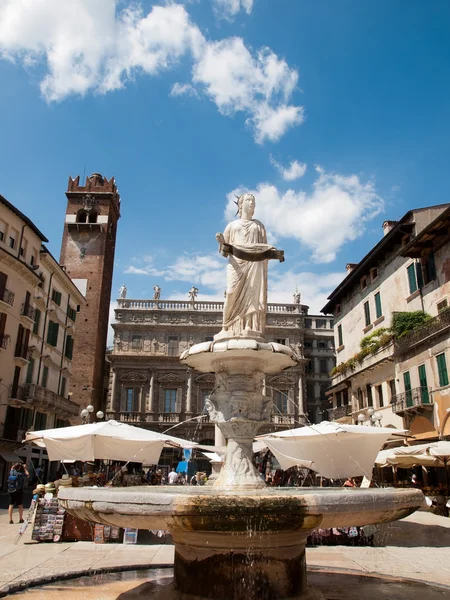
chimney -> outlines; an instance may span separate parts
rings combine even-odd
[[[358,263],[347,263],[346,266],[346,271],[347,275],[349,274],[357,267]]]
[[[393,221],[387,220],[388,221],[384,221],[382,226],[383,228],[384,236],[385,236],[396,226],[398,222],[397,221]]]

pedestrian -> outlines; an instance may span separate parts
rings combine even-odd
[[[195,474],[191,477],[190,481],[190,485],[196,485],[198,484],[197,479]]]
[[[13,525],[13,511],[14,505],[17,505],[19,512],[19,523],[23,523],[23,490],[25,482],[25,478],[30,476],[26,468],[22,463],[18,462],[13,465],[10,471],[7,483],[7,488],[10,495],[10,499],[8,511],[9,519],[9,523]]]
[[[178,475],[176,472],[175,468],[172,468],[171,471],[168,476],[168,481],[169,485],[175,485],[178,479]]]
[[[355,482],[353,478],[348,478],[343,485],[343,487],[356,487],[356,486]]]

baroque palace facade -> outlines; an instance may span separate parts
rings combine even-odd
[[[214,423],[209,423],[207,415],[200,420],[192,418],[204,414],[204,401],[214,390],[214,374],[199,373],[182,365],[179,360],[183,351],[195,344],[210,340],[221,330],[223,302],[197,302],[191,295],[191,301],[155,300],[137,300],[121,298],[117,302],[114,347],[110,354],[111,372],[106,418],[131,423],[157,431],[163,432],[175,426],[174,435],[207,443],[214,443]],[[266,339],[291,346],[303,359],[298,366],[266,378],[266,394],[273,398],[272,422],[265,429],[292,427],[307,420],[318,422],[326,418],[325,393],[330,384],[329,374],[334,365],[333,320],[329,317],[308,315],[308,307],[299,303],[288,304],[268,304]]]

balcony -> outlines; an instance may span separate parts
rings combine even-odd
[[[25,317],[29,319],[34,323],[36,314],[36,309],[30,305],[25,305],[27,304],[23,303],[21,309],[21,316]]]
[[[180,421],[180,414],[178,413],[161,413],[159,416],[158,421],[161,423],[179,423]]]
[[[2,302],[10,306],[13,306],[15,297],[15,294],[11,291],[5,288],[2,294],[0,291],[0,302]]]
[[[403,336],[395,340],[394,345],[394,351],[396,355],[406,354],[410,349],[425,342],[430,338],[444,332],[450,328],[450,309],[448,309],[443,311],[438,315],[422,324]]]
[[[271,420],[273,424],[282,425],[291,425],[295,424],[295,420],[294,416],[290,416],[284,415],[274,414],[276,415],[272,415],[272,419]]]
[[[28,397],[27,392],[26,386],[20,385],[9,385],[9,391],[8,395],[9,399],[9,404],[14,405],[21,405],[26,402]]]
[[[23,399],[33,406],[46,412],[53,413],[59,418],[67,419],[79,416],[80,408],[78,404],[51,391],[41,386],[34,384],[27,384],[23,386],[18,386],[22,389],[21,393]]]
[[[139,423],[145,421],[146,421],[145,415],[144,413],[136,412],[120,412],[119,416],[119,420],[120,422],[131,423]]]
[[[0,350],[6,350],[7,347],[10,341],[10,336],[5,334],[1,334],[3,335],[0,335]]]
[[[392,398],[391,404],[393,413],[401,415],[410,412],[420,412],[421,410],[432,409],[433,405],[432,393],[431,388],[425,387],[418,387],[397,395]]]
[[[27,366],[31,359],[32,351],[32,349],[24,345],[16,349],[14,356],[14,359],[19,366]]]
[[[328,410],[328,416],[330,421],[334,421],[351,415],[352,411],[352,406],[350,405],[345,405],[343,406],[339,406]]]

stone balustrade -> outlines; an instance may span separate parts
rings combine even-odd
[[[394,351],[396,355],[402,355],[407,353],[411,348],[427,341],[430,337],[441,334],[450,329],[450,309],[446,309],[435,317],[427,321],[406,334],[400,337],[394,341]]]
[[[118,309],[143,310],[153,310],[188,311],[193,310],[207,312],[223,312],[224,302],[218,301],[192,301],[164,300],[128,299],[117,299]],[[305,307],[303,305],[284,303],[268,303],[267,307],[268,313],[287,313],[304,312]]]

